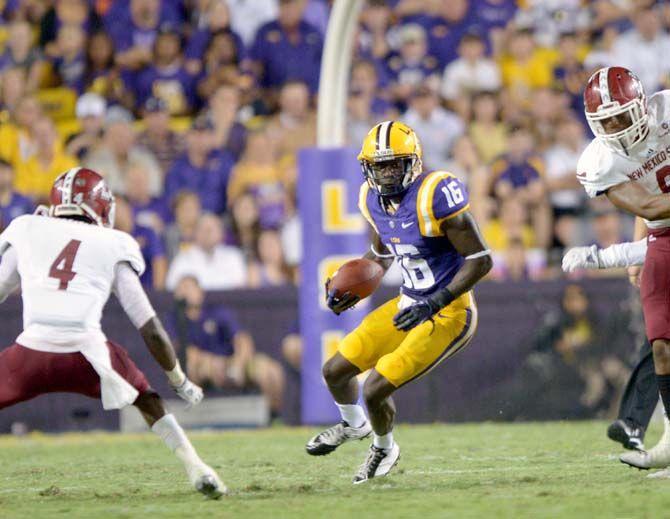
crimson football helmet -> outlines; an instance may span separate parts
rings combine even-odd
[[[645,139],[648,133],[648,124],[647,101],[643,86],[635,74],[623,67],[604,67],[595,72],[588,81],[584,94],[585,114],[590,127],[595,136],[599,138],[610,148],[627,154],[631,147]],[[614,133],[607,133],[603,125],[603,120],[628,115],[630,122],[628,126],[621,130]]]
[[[115,208],[115,201],[112,193],[103,177],[95,171],[85,168],[72,168],[60,175],[55,181],[51,190],[49,199],[50,203],[49,215],[56,217],[79,216],[85,217],[98,225],[111,228],[114,224]]]

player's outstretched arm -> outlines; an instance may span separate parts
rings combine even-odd
[[[383,243],[377,232],[373,230],[372,234],[370,250],[363,255],[363,258],[374,262],[380,265],[384,271],[388,270],[393,261],[394,257],[388,249]],[[357,304],[360,299],[358,296],[347,292],[338,297],[336,291],[330,288],[330,277],[326,282],[325,287],[327,298],[327,306],[337,315]]]
[[[394,324],[399,330],[408,331],[429,319],[436,313],[460,296],[473,288],[475,284],[489,272],[493,265],[492,258],[476,223],[470,212],[466,211],[445,220],[442,225],[442,231],[448,238],[458,253],[465,258],[465,262],[448,285],[426,299],[404,309],[397,313],[394,317]]]
[[[177,358],[173,347],[169,337],[158,317],[154,316],[139,329],[141,335],[147,347],[154,358],[165,371],[171,386],[180,397],[191,405],[197,405],[203,399],[203,392],[201,388],[189,380],[184,373]]]
[[[595,244],[587,247],[575,247],[568,250],[563,257],[562,266],[563,271],[569,273],[579,269],[600,269],[619,268],[642,265],[645,259],[647,247],[647,238],[634,242],[626,242],[612,245],[604,249],[600,249]]]
[[[139,331],[152,356],[165,371],[171,386],[179,396],[191,405],[196,405],[203,399],[202,389],[190,381],[183,372],[176,355],[170,339],[161,322],[158,318],[139,280],[138,276],[128,263],[119,263],[116,268],[113,290],[127,315]]]
[[[670,196],[663,194],[652,194],[643,186],[637,182],[629,181],[610,187],[607,191],[607,196],[614,205],[635,215],[651,221],[668,218],[670,218]]]

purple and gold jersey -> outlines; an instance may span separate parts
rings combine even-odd
[[[394,214],[388,214],[384,208],[380,197],[365,183],[360,187],[359,208],[366,219],[378,233],[382,241],[394,255],[401,269],[404,282],[400,292],[413,299],[422,299],[447,286],[461,267],[464,259],[456,250],[445,234],[441,231],[441,226],[444,221],[469,209],[469,200],[466,188],[454,175],[440,170],[429,173],[422,173],[410,186]]]

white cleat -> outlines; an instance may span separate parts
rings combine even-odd
[[[202,465],[198,465],[191,467],[188,471],[189,479],[196,490],[204,495],[209,499],[218,499],[228,492],[227,488],[220,479],[214,470],[210,467],[203,463]]]
[[[398,462],[400,455],[400,449],[398,444],[394,442],[393,446],[388,449],[379,448],[371,444],[366,461],[362,464],[357,473],[353,479],[353,484],[361,484],[375,477],[379,477],[386,476]]]
[[[645,470],[655,468],[665,469],[670,466],[670,424],[665,416],[664,421],[665,429],[663,434],[657,445],[647,451],[633,451],[625,453],[620,456],[620,461],[630,466]]]
[[[315,456],[327,455],[335,450],[341,445],[349,441],[357,440],[361,440],[369,436],[372,432],[372,427],[368,421],[359,427],[355,427],[349,426],[347,422],[343,421],[327,429],[310,439],[306,446],[306,450],[308,454]]]

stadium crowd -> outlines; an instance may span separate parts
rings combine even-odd
[[[149,267],[141,280],[150,288],[174,290],[188,277],[204,290],[279,286],[297,282],[301,245],[295,193],[297,150],[316,141],[316,95],[324,37],[331,1],[317,0],[0,0],[0,227],[44,201],[57,174],[80,163],[104,174],[118,198],[117,226],[137,237]],[[623,65],[637,72],[649,94],[670,84],[670,6],[654,0],[448,0],[368,0],[359,23],[348,100],[348,135],[352,146],[358,146],[368,129],[382,119],[399,118],[414,128],[423,141],[425,169],[447,169],[468,183],[474,212],[495,255],[494,280],[543,279],[558,275],[558,261],[565,247],[593,243],[604,246],[630,237],[632,224],[605,200],[587,201],[574,175],[577,159],[591,137],[582,110],[581,91],[591,72],[602,65]]]
[[[114,2],[78,0],[9,0],[1,6],[0,101],[0,205],[2,226],[44,199],[56,174],[80,163],[103,173],[123,200],[118,225],[138,238],[150,267],[142,280],[153,289],[174,289],[182,274],[194,273],[205,290],[279,285],[295,282],[300,254],[299,223],[295,208],[296,151],[315,142],[315,97],[329,3],[321,0],[119,0]],[[543,278],[552,275],[562,247],[594,242],[605,246],[625,236],[630,226],[606,203],[586,201],[573,174],[576,162],[589,137],[581,106],[581,90],[592,69],[617,63],[637,71],[649,93],[667,85],[670,11],[662,2],[462,0],[404,0],[393,2],[370,0],[362,13],[350,83],[348,128],[351,144],[358,145],[368,128],[383,118],[399,118],[415,128],[423,142],[425,168],[450,170],[468,183],[479,222],[498,258],[493,279]]]

